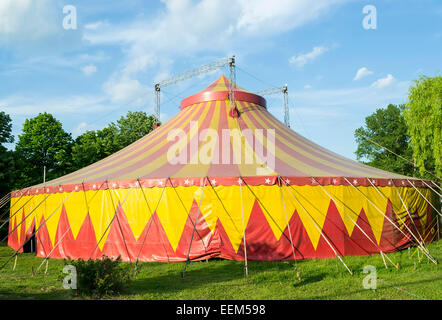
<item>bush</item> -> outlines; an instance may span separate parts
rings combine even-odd
[[[127,283],[131,280],[129,266],[130,265],[124,266],[119,257],[114,260],[105,256],[101,259],[95,260],[90,259],[86,261],[81,259],[75,260],[65,260],[65,265],[72,265],[76,268],[77,276],[77,293],[82,295],[82,294],[101,297],[107,295],[115,295],[119,294]]]

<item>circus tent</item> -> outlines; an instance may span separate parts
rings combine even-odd
[[[16,250],[23,250],[24,243],[35,233],[36,254],[41,257],[81,259],[121,256],[124,261],[164,261],[173,262],[217,257],[238,260],[285,260],[367,255],[396,251],[411,246],[422,246],[439,238],[438,214],[440,204],[432,182],[396,174],[367,166],[334,153],[310,141],[284,125],[266,109],[266,99],[236,86],[236,103],[232,104],[229,89],[233,86],[226,77],[222,76],[202,91],[184,99],[177,114],[152,132],[120,151],[87,167],[49,182],[12,193],[8,245]]]

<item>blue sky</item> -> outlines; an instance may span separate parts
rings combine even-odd
[[[234,54],[237,59],[237,83],[251,92],[288,83],[291,124],[292,129],[326,148],[353,159],[356,148],[354,130],[364,124],[365,117],[390,103],[397,104],[406,102],[409,85],[421,75],[433,76],[441,74],[442,58],[442,2],[438,0],[385,0],[381,1],[337,0],[272,0],[204,0],[200,1],[182,0],[147,1],[137,0],[119,1],[97,0],[0,0],[0,108],[13,118],[13,132],[17,137],[25,120],[45,111],[53,114],[74,137],[86,131],[103,128],[129,111],[153,112],[153,83],[167,77]],[[163,89],[161,118],[164,122],[178,111],[181,99],[202,89],[222,74],[228,75],[228,70],[224,69]],[[68,14],[62,10],[67,4],[76,7],[77,29],[65,29],[62,22]],[[365,29],[362,22],[367,15],[362,12],[366,4],[376,7],[376,29]],[[282,120],[282,96],[267,97],[269,111]]]

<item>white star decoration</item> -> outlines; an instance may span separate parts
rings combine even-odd
[[[271,182],[272,181],[268,178],[266,178],[265,181],[266,184],[270,184]]]
[[[159,181],[159,183],[158,183],[161,187],[163,185],[163,181]]]
[[[393,183],[390,181],[388,181],[388,185],[391,185]]]
[[[212,181],[211,179],[211,184],[215,185],[216,184],[216,180],[214,178]]]
[[[353,184],[358,184],[358,182],[355,178],[353,181]]]
[[[335,178],[332,180],[333,184],[336,184],[337,183],[337,179]]]
[[[288,178],[285,180],[286,184],[290,184],[290,180]]]
[[[242,184],[242,180],[240,177],[238,180],[238,184],[241,185]]]
[[[402,185],[405,185],[405,183],[402,179]]]
[[[190,182],[187,178],[184,182],[187,186]]]

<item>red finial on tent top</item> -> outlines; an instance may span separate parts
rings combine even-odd
[[[190,105],[203,102],[212,101],[220,101],[229,100],[229,93],[230,81],[223,75],[214,82],[200,92],[186,98],[182,100],[180,108],[183,109]],[[243,101],[247,102],[254,103],[263,107],[266,107],[266,101],[263,97],[247,91],[240,87],[235,84],[236,89],[235,94],[236,101]]]

